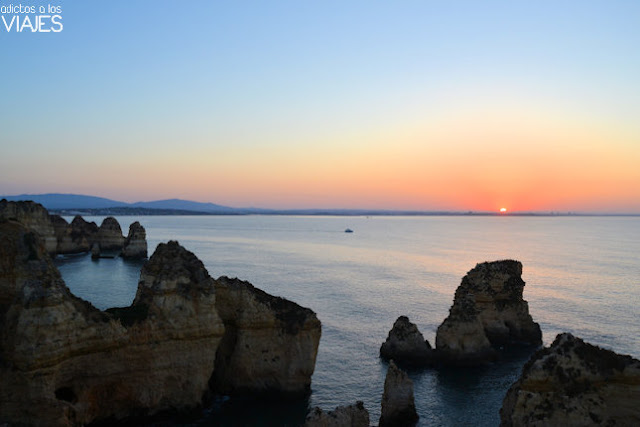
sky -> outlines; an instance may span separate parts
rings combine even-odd
[[[378,1],[374,0],[244,1],[34,1],[16,2],[0,0],[0,5],[60,5],[61,32],[8,31],[0,20],[0,194],[74,193],[100,196],[129,202],[180,198],[238,207],[293,208],[344,208],[479,211],[551,211],[640,213],[640,1]],[[15,15],[2,12],[7,23]]]

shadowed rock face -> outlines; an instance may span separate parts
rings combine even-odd
[[[407,316],[400,316],[394,324],[388,335],[387,339],[382,345],[380,349],[380,356],[387,360],[392,359],[401,365],[416,366],[425,366],[434,363],[434,354],[430,345],[420,332],[415,324],[411,323]]]
[[[369,427],[369,414],[361,401],[357,401],[355,405],[343,406],[339,406],[333,411],[326,413],[322,411],[319,407],[315,407],[308,415],[304,425],[306,427]]]
[[[0,223],[0,387],[0,423],[36,425],[81,425],[97,420],[113,417],[117,419],[134,414],[152,414],[161,410],[189,408],[199,404],[208,387],[208,380],[214,367],[216,350],[225,329],[215,310],[215,291],[213,282],[195,256],[175,243],[160,245],[143,270],[136,301],[129,307],[102,312],[71,294],[51,261],[39,236],[17,222],[7,221]]]
[[[31,201],[21,201],[15,202],[2,199],[0,202],[0,220],[6,220],[13,219],[23,224],[29,229],[34,231],[39,234],[45,246],[46,251],[51,254],[56,253],[57,245],[56,233],[48,212],[42,205]]]
[[[79,216],[75,217],[71,224],[68,224],[65,219],[58,215],[50,215],[50,219],[55,231],[57,242],[56,254],[70,254],[86,252],[90,250],[90,244],[94,242],[98,229],[94,222],[88,223]]]
[[[522,267],[521,262],[510,260],[480,263],[465,276],[456,291],[454,301],[449,315],[437,330],[436,341],[436,348],[442,362],[457,364],[474,364],[493,359],[496,355],[495,347],[515,342],[537,345],[541,345],[541,332],[538,324],[534,322],[528,311],[528,304],[522,297],[525,282],[521,279]]]
[[[128,235],[125,241],[122,253],[122,257],[127,258],[147,258],[147,249],[146,232],[144,228],[140,223],[136,221],[130,225]]]
[[[414,399],[413,384],[405,372],[397,368],[394,362],[391,361],[386,375],[381,405],[382,407],[381,416],[379,424],[380,427],[407,427],[414,426],[417,422],[419,418],[416,411]]]
[[[551,346],[540,350],[527,362],[518,381],[512,385],[505,397],[501,411],[501,426],[548,426],[553,425],[572,426],[603,425],[640,426],[640,361],[629,356],[617,354],[611,351],[586,343],[570,334],[559,334]]]
[[[42,205],[29,201],[10,202],[3,199],[0,203],[0,219],[12,219],[21,223],[31,230],[36,232],[44,241],[47,252],[52,255],[89,252],[91,249],[93,258],[99,258],[106,255],[112,257],[122,253],[125,258],[147,258],[146,232],[142,226],[137,222],[131,225],[127,239],[124,238],[119,224],[115,218],[107,217],[99,228],[94,222],[88,222],[77,215],[69,225],[60,215],[50,215]]]
[[[95,242],[98,231],[98,226],[93,222],[88,222],[79,215],[75,216],[70,225],[71,229],[69,233],[74,246],[74,252],[84,252],[89,251],[94,242]]]
[[[321,325],[314,312],[295,303],[282,298],[272,296],[254,287],[250,283],[221,276],[216,282],[217,301],[216,306],[227,331],[220,347],[216,361],[216,369],[211,381],[213,390],[223,394],[261,394],[291,396],[305,395],[309,393],[321,332]]]
[[[101,251],[115,251],[119,252],[122,250],[125,239],[122,233],[121,227],[116,219],[112,217],[106,217],[103,221],[99,228],[96,238],[96,241],[99,245]]]

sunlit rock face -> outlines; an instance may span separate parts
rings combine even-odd
[[[381,417],[379,423],[379,427],[407,427],[414,426],[417,422],[419,418],[417,414],[414,399],[413,383],[406,373],[398,368],[393,361],[391,361],[386,375],[383,394],[381,404]]]
[[[427,366],[434,363],[434,353],[431,346],[418,329],[416,325],[410,322],[407,316],[400,316],[395,322],[380,350],[380,356],[384,359],[389,360],[393,359],[397,364],[408,366]]]
[[[140,223],[136,221],[130,225],[128,235],[125,240],[122,252],[122,258],[147,258],[147,249],[146,232],[144,228]]]
[[[369,414],[361,401],[355,403],[357,404],[346,406],[338,406],[335,410],[327,412],[322,411],[319,407],[315,407],[309,414],[306,419],[304,426],[307,427],[369,427]]]
[[[295,397],[308,394],[314,369],[321,332],[321,325],[314,312],[295,303],[282,298],[272,296],[254,287],[250,283],[221,276],[216,282],[217,295],[216,306],[227,330],[216,359],[216,369],[211,383],[214,391],[224,394],[263,394]]]
[[[501,411],[501,426],[578,426],[597,425],[640,426],[640,361],[629,356],[617,354],[611,351],[586,343],[570,334],[566,333],[558,335],[550,347],[539,350],[526,364],[519,379],[510,388],[505,397]]]
[[[540,326],[533,321],[528,309],[528,304],[523,298],[523,290],[525,283],[521,278],[522,263],[512,260],[480,263],[466,275],[457,289],[449,315],[438,328],[436,338],[436,349],[442,363],[457,364],[475,364],[494,359],[496,355],[495,348],[516,342],[537,345],[542,344]]]
[[[0,423],[46,426],[81,425],[97,420],[155,413],[164,410],[183,409],[198,405],[208,388],[208,381],[215,364],[215,354],[225,328],[215,309],[215,288],[200,260],[176,243],[161,245],[143,269],[136,301],[129,307],[102,312],[70,293],[48,255],[44,243],[38,235],[17,222],[5,221],[0,224],[0,366]]]
[[[23,224],[29,229],[34,231],[39,234],[45,246],[45,250],[50,254],[54,254],[57,249],[57,244],[56,233],[48,212],[42,205],[31,201],[20,201],[16,202],[3,199],[0,202],[0,219],[13,219]]]

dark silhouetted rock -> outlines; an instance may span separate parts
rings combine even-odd
[[[124,243],[124,245],[121,256],[125,258],[147,258],[147,249],[146,232],[144,228],[140,223],[136,221],[130,225],[128,235]]]
[[[418,366],[431,365],[434,361],[434,354],[430,345],[420,332],[415,324],[411,323],[407,316],[400,316],[395,322],[388,335],[387,339],[382,345],[380,349],[380,356],[387,360],[392,359],[401,365]]]
[[[381,405],[382,409],[379,427],[407,427],[414,426],[417,422],[419,418],[417,414],[414,399],[413,383],[406,373],[401,370],[391,360],[386,376]]]
[[[79,215],[75,216],[70,225],[70,233],[71,239],[77,252],[86,252],[90,250],[93,244],[97,241],[98,227],[95,222],[88,222]]]
[[[369,427],[369,414],[361,401],[357,401],[355,405],[343,406],[339,406],[333,411],[326,413],[322,411],[318,406],[312,409],[306,419],[304,426],[307,427]]]
[[[56,254],[57,244],[56,233],[48,212],[42,205],[29,201],[8,201],[3,198],[0,202],[0,220],[7,220],[12,219],[23,224],[26,228],[39,234],[43,242],[48,253],[52,254]]]
[[[321,325],[314,312],[295,303],[282,298],[272,296],[244,281],[221,277],[216,282],[217,302],[216,307],[225,324],[226,332],[218,353],[212,386],[215,391],[225,394],[263,394],[289,396],[305,395],[309,393],[321,332]]]
[[[617,354],[611,351],[586,343],[570,334],[566,333],[558,335],[550,347],[539,350],[526,364],[519,379],[511,387],[505,397],[501,411],[501,426],[586,426],[590,425],[617,426],[640,426],[640,361],[629,356]]]
[[[469,271],[456,291],[454,301],[449,315],[437,330],[436,341],[436,348],[439,358],[443,363],[460,364],[475,364],[494,359],[497,354],[494,348],[515,342],[535,345],[541,345],[541,333],[539,325],[535,323],[529,313],[527,302],[523,300],[523,290],[525,283],[521,278],[522,266],[520,262],[511,260],[480,263],[475,268]]]

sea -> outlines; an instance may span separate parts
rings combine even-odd
[[[378,423],[387,364],[379,358],[379,350],[396,318],[406,314],[433,346],[437,327],[447,317],[456,289],[464,275],[479,262],[507,259],[519,260],[523,263],[524,295],[534,320],[540,324],[545,345],[549,345],[560,332],[569,332],[593,344],[640,358],[640,216],[625,216],[271,216],[250,215],[244,216],[117,216],[126,236],[129,224],[137,220],[146,228],[150,256],[158,243],[175,239],[201,259],[212,277],[227,276],[247,280],[268,293],[286,298],[315,311],[323,326],[310,399],[295,403],[251,402],[220,398],[194,418],[165,420],[163,425],[219,425],[294,426],[302,424],[308,409],[319,405],[324,411],[363,400],[374,426]],[[414,384],[415,401],[421,426],[498,426],[499,412],[506,391],[516,380],[533,349],[518,348],[503,352],[498,362],[477,368],[457,369],[419,369],[407,371]],[[113,259],[94,261],[85,255],[60,257],[55,260],[70,291],[101,309],[132,304],[142,263]],[[99,225],[104,217],[85,217]]]

